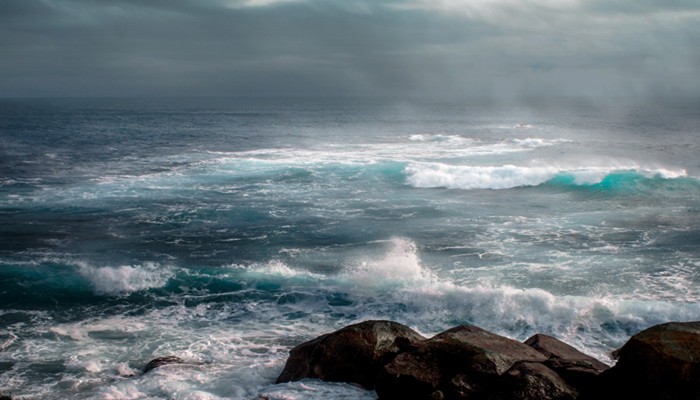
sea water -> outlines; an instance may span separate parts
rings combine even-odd
[[[373,399],[376,394],[349,385],[308,381],[274,385],[292,347],[316,336],[369,318],[400,321],[427,336],[460,324],[474,324],[520,341],[537,332],[553,335],[610,364],[610,351],[622,345],[629,336],[658,322],[700,320],[700,107],[693,103],[639,104],[482,105],[477,102],[440,103],[363,99],[234,98],[230,99],[25,99],[0,101],[0,388],[20,399],[253,399],[262,394],[271,399]],[[139,372],[152,357],[178,355],[185,364],[162,367],[144,375]]]

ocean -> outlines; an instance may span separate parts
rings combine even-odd
[[[388,319],[403,323],[427,336],[460,324],[472,324],[521,341],[538,332],[552,335],[612,365],[610,354],[636,332],[662,322],[700,320],[700,108],[697,103],[628,104],[581,102],[514,104],[318,98],[209,98],[123,99],[0,99],[0,389],[19,399],[256,399],[374,399],[376,394],[349,385],[308,381],[274,385],[292,346],[364,319]],[[140,374],[148,360],[171,354],[186,362]]]

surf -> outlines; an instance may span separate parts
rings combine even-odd
[[[587,167],[573,168],[550,166],[518,166],[514,165],[484,166],[455,165],[440,163],[409,163],[404,170],[407,184],[415,188],[440,188],[469,190],[474,189],[490,189],[497,190],[524,187],[535,187],[543,185],[565,187],[584,187],[604,189],[618,189],[643,184],[650,184],[674,181],[687,184],[690,188],[697,187],[700,182],[697,178],[688,176],[685,170],[676,170],[635,167],[612,168],[608,167]]]

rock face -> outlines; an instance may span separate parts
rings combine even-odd
[[[322,336],[298,346],[291,350],[289,358],[282,373],[278,378],[277,383],[292,381],[308,378],[316,378],[327,381],[355,383],[369,389],[374,389],[377,374],[382,366],[398,352],[426,339],[405,325],[389,321],[365,321]]]
[[[595,380],[598,375],[609,368],[606,364],[577,350],[573,347],[557,339],[547,335],[540,334],[536,334],[525,341],[525,344],[540,352],[548,358],[544,363],[544,365],[555,372],[569,385],[578,391],[582,391],[595,384]]]
[[[416,344],[414,348],[397,355],[394,359],[386,364],[377,383],[377,392],[380,399],[497,399],[502,398],[533,399],[574,399],[578,393],[543,363],[548,359],[544,354],[525,344],[495,334],[474,326],[460,326],[441,333],[432,338]]]
[[[700,399],[700,322],[677,323],[673,322],[654,326],[635,335],[620,349],[616,353],[618,361],[614,367],[600,375],[594,390],[584,394],[581,399],[614,399],[625,398],[669,400],[674,399]]]
[[[611,368],[601,362],[550,336],[538,334],[521,343],[473,326],[458,326],[426,340],[404,325],[387,321],[368,321],[325,335],[294,348],[277,383],[306,378],[316,378],[329,381],[355,383],[369,389],[375,388],[380,400],[403,400],[408,399],[449,400],[617,400],[621,399],[700,400],[700,322],[672,323],[654,326],[634,336],[617,352],[619,359],[617,365]]]
[[[483,398],[499,399],[540,400],[544,399],[559,400],[572,400],[576,399],[578,392],[574,389],[553,370],[539,362],[528,362],[526,361],[517,363],[506,372],[500,379],[500,387],[495,388],[491,393],[484,393]]]

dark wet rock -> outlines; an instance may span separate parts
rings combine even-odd
[[[617,353],[619,357],[617,365],[611,368],[601,362],[550,336],[539,334],[521,343],[472,326],[459,326],[426,340],[409,328],[390,321],[368,321],[325,335],[294,348],[278,383],[307,378],[358,384],[366,388],[375,388],[380,400],[424,399],[429,400],[504,400],[508,399],[531,400],[590,400],[647,399],[664,400],[679,399],[700,400],[700,322],[661,324],[633,336]]]
[[[12,397],[4,392],[0,391],[0,400],[12,400]]]
[[[162,366],[168,364],[181,364],[185,362],[181,358],[174,356],[165,356],[163,357],[159,357],[154,359],[147,363],[143,370],[143,373],[146,373],[154,369]]]
[[[376,388],[380,399],[431,399],[443,397],[447,399],[490,398],[485,395],[499,391],[501,384],[501,376],[519,361],[542,362],[547,359],[543,354],[524,344],[495,334],[475,326],[460,326],[441,333],[430,339],[415,344],[414,348],[401,353],[385,365]]]
[[[609,368],[607,365],[592,357],[581,352],[572,346],[565,343],[551,336],[540,334],[536,334],[529,338],[524,343],[543,354],[549,359],[555,359],[578,360],[590,362],[592,367],[602,372],[604,370]]]
[[[573,347],[553,337],[542,334],[536,334],[525,341],[525,343],[545,355],[549,359],[543,363],[547,367],[555,372],[569,385],[580,391],[584,391],[595,384],[595,378],[602,372],[610,368],[610,367],[598,360],[579,351]]]
[[[296,347],[290,351],[290,355],[284,369],[278,378],[277,383],[300,380],[306,378],[316,378],[327,381],[354,383],[369,389],[374,389],[377,375],[383,365],[401,351],[410,348],[425,338],[406,326],[395,322],[387,321],[365,321],[319,337]]]
[[[444,398],[444,393],[440,390],[445,376],[444,369],[449,368],[441,364],[441,358],[423,349],[417,351],[399,354],[389,363],[385,366],[378,379],[376,389],[380,399],[421,399]]]
[[[503,375],[500,381],[499,389],[493,393],[500,391],[500,398],[508,399],[529,400],[575,400],[578,396],[579,392],[564,381],[557,372],[549,368],[544,364],[540,362],[531,362],[523,361],[515,364]]]
[[[616,353],[618,360],[616,365],[598,376],[595,388],[581,396],[582,399],[614,399],[625,398],[666,400],[684,399],[695,400],[700,399],[700,322],[679,323],[673,322],[654,326],[635,335],[620,349]]]

